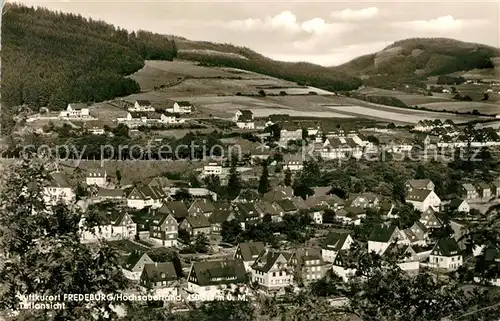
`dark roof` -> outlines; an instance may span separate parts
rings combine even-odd
[[[287,121],[288,122],[283,122],[279,123],[279,128],[280,126],[281,130],[292,131],[302,130],[300,126],[296,123],[295,122]]]
[[[388,226],[390,227],[384,226],[376,226],[370,235],[368,239],[369,241],[382,242],[388,242],[396,229],[396,226]]]
[[[220,224],[228,220],[233,211],[230,210],[217,210],[212,213],[209,218],[209,222],[212,224]]]
[[[203,215],[198,215],[196,216],[190,216],[186,217],[186,220],[193,229],[199,228],[203,228],[210,227],[211,225],[207,218]]]
[[[324,242],[324,247],[332,250],[339,251],[342,247],[346,241],[348,236],[349,236],[349,233],[341,232],[334,232],[330,231],[327,235]]]
[[[226,211],[231,209],[231,204],[229,202],[225,201],[218,201],[213,203],[214,209],[214,211]]]
[[[181,201],[173,201],[171,202],[166,203],[158,210],[160,211],[163,207],[163,211],[164,211],[168,210],[176,219],[188,217],[188,210],[185,204]]]
[[[284,212],[289,212],[296,211],[298,210],[296,206],[293,201],[286,199],[282,200],[281,200],[274,202],[277,204],[282,208]]]
[[[253,113],[249,110],[240,110],[238,111],[242,114],[238,117],[238,121],[242,122],[246,122],[254,120],[253,119]]]
[[[148,186],[156,186],[162,188],[170,187],[172,186],[172,182],[169,178],[165,177],[153,177],[148,184]]]
[[[140,260],[143,256],[145,256],[149,257],[146,253],[139,251],[133,251],[127,258],[124,264],[124,268],[128,270],[132,270]]]
[[[414,189],[407,195],[406,199],[412,201],[416,201],[421,202],[425,200],[429,195],[429,194],[433,192],[429,190]]]
[[[272,268],[277,261],[280,256],[283,256],[286,261],[288,262],[291,258],[291,254],[286,252],[281,252],[279,251],[266,249],[266,250],[261,252],[259,256],[256,260],[252,266],[253,269],[256,270],[266,273]]]
[[[195,203],[200,207],[204,214],[205,213],[209,213],[214,211],[216,209],[211,201],[204,198],[202,199],[200,199],[194,200],[192,205],[196,204]]]
[[[272,216],[279,215],[281,211],[281,210],[277,204],[272,203],[264,201],[262,201],[257,203],[256,203],[255,207],[259,210],[265,215],[268,214]]]
[[[166,198],[167,196],[163,191],[161,188],[155,186],[151,187],[147,185],[141,185],[143,186],[138,186],[134,188],[128,196],[127,198],[130,198],[131,194],[135,191],[137,192],[142,199],[151,199],[158,200]]]
[[[241,190],[237,198],[240,200],[242,200],[250,202],[255,201],[259,199],[259,194],[256,190],[250,189],[244,189],[242,190]]]
[[[248,243],[242,243],[238,244],[238,246],[240,250],[243,261],[247,262],[250,261],[255,261],[259,255],[265,248],[265,246],[263,242],[250,242]]]
[[[291,116],[288,114],[273,114],[268,116],[268,120],[274,123],[281,121],[283,121],[291,119]]]
[[[458,244],[455,239],[451,238],[445,238],[447,239],[442,239],[437,242],[436,247],[440,252],[440,255],[445,256],[452,256],[459,255],[460,253],[460,249]]]
[[[105,168],[101,167],[97,168],[93,168],[87,169],[86,173],[86,177],[105,177],[103,176],[107,173],[106,172]]]
[[[246,283],[248,279],[244,265],[242,260],[236,259],[229,259],[227,260],[210,261],[200,262],[194,262],[191,268],[190,274],[194,272],[197,279],[196,285],[204,286],[233,283]]]
[[[449,207],[452,209],[457,209],[464,201],[465,200],[459,199],[454,199],[450,202]]]
[[[56,187],[67,188],[71,187],[71,186],[68,181],[66,175],[61,172],[52,172],[50,175],[50,187]]]
[[[137,104],[139,104],[141,106],[151,106],[151,102],[148,100],[136,100]]]
[[[175,280],[178,278],[173,262],[165,262],[162,263],[145,264],[143,271],[141,275],[141,280],[146,280],[150,282],[154,282],[171,281]]]
[[[491,188],[488,184],[484,182],[481,182],[478,184],[479,188],[480,188],[484,190],[490,189]]]
[[[133,119],[137,119],[145,117],[147,119],[161,119],[161,113],[153,112],[148,112],[144,111],[146,112],[130,112],[131,115]]]
[[[431,181],[430,179],[412,179],[414,180],[409,180],[408,183],[412,188],[417,189],[426,189],[428,184],[432,182]]]
[[[188,101],[177,101],[177,104],[180,106],[186,107],[191,106],[191,103]]]
[[[332,188],[331,186],[327,186],[323,187],[314,187],[312,188],[314,192],[313,196],[316,197],[324,196],[328,195]]]
[[[124,190],[122,189],[113,189],[99,188],[97,194],[98,196],[103,197],[124,197]]]
[[[79,110],[83,109],[88,108],[88,105],[85,103],[71,103],[68,105],[71,105],[71,108],[75,110]]]
[[[272,190],[268,192],[263,195],[263,200],[271,202],[293,197],[293,190],[291,187],[287,186],[279,186],[272,189]]]
[[[242,217],[243,218],[247,218],[256,217],[260,216],[259,213],[255,207],[254,204],[250,203],[238,203],[237,205],[236,203],[236,208],[239,213]]]

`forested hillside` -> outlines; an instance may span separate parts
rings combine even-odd
[[[500,49],[480,44],[463,42],[456,40],[444,38],[413,38],[399,41],[398,41],[379,52],[359,57],[337,67],[332,67],[333,70],[339,70],[354,75],[373,75],[377,74],[402,77],[418,75],[423,76],[434,76],[475,69],[490,69],[494,67],[491,58],[500,57]]]
[[[89,20],[76,15],[58,13],[39,8],[35,9],[9,3],[4,9],[2,24],[2,104],[7,107],[27,104],[31,107],[49,106],[54,109],[62,108],[69,102],[85,102],[100,101],[137,92],[140,86],[134,81],[124,77],[142,68],[146,59],[159,59],[172,60],[176,55],[175,42],[164,36],[143,31],[131,33],[100,21]]]

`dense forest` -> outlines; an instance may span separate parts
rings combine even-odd
[[[124,76],[133,73],[143,67],[145,59],[158,59],[171,60],[176,56],[177,50],[174,41],[164,36],[143,31],[129,33],[124,30],[103,22],[84,18],[78,15],[58,13],[40,8],[30,8],[15,4],[9,4],[4,7],[2,30],[2,103],[8,107],[26,104],[32,107],[48,106],[53,109],[63,108],[69,102],[87,102],[100,101],[137,92],[141,89],[135,81]]]

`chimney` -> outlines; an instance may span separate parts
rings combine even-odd
[[[308,250],[306,248],[305,255],[306,256],[308,256]]]
[[[156,268],[158,266],[157,263],[158,262],[154,262]]]

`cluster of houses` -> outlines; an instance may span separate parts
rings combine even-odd
[[[470,201],[488,201],[493,198],[500,198],[500,181],[498,179],[490,183],[484,182],[480,182],[476,184],[470,183],[465,183],[461,185],[465,193],[465,198]]]
[[[458,130],[456,126],[452,120],[447,120],[443,122],[439,119],[434,119],[436,120],[424,120],[418,121],[418,123],[414,126],[413,130],[415,131],[422,132],[426,132],[430,133],[430,132],[442,130],[446,133],[449,133],[449,135],[454,135],[453,133],[457,132]]]
[[[282,221],[285,214],[293,215],[305,210],[315,223],[326,227],[341,224],[347,228],[351,225],[358,225],[372,211],[379,212],[384,219],[398,218],[391,202],[373,193],[354,193],[343,199],[332,193],[332,187],[313,187],[314,194],[304,199],[294,196],[292,188],[285,186],[275,186],[270,192],[260,195],[254,190],[245,189],[232,201],[217,201],[217,197],[204,189],[185,189],[195,197],[188,201],[174,200],[173,196],[179,191],[168,178],[156,177],[147,184],[134,187],[127,193],[106,193],[92,200],[96,203],[104,201],[116,202],[113,208],[100,211],[101,224],[92,230],[84,229],[86,214],[80,222],[82,242],[93,242],[100,238],[111,240],[143,241],[158,247],[176,249],[180,244],[179,231],[184,230],[193,237],[201,233],[212,236],[220,234],[222,223],[236,219],[244,229],[263,220],[267,216],[274,222]],[[226,257],[192,262],[185,279],[173,262],[155,262],[144,252],[133,251],[122,266],[127,277],[146,287],[151,287],[161,294],[182,295],[187,298],[223,296],[226,291],[237,290],[241,293],[249,293],[249,286],[257,287],[266,293],[283,293],[285,288],[315,281],[323,277],[328,271],[332,271],[347,281],[355,272],[349,250],[355,240],[352,231],[343,229],[331,229],[320,246],[305,246],[297,249],[273,249],[260,242],[241,243]],[[434,191],[434,183],[426,178],[406,181],[407,196],[405,200],[422,213],[420,217],[410,228],[402,229],[388,223],[375,227],[368,239],[365,251],[396,257],[401,270],[417,273],[421,267],[427,267],[446,272],[458,269],[463,263],[464,245],[460,238],[466,229],[466,224],[459,220],[450,220],[454,234],[450,237],[434,241],[430,236],[432,231],[443,227],[445,223],[440,213],[444,205]],[[51,183],[46,186],[47,202],[54,202],[62,198],[67,201],[73,201],[75,196],[70,185],[61,172],[53,172]],[[106,190],[108,178],[104,168],[88,170],[85,179],[86,184],[98,187],[100,191]],[[455,200],[446,205],[467,213],[470,209],[465,200]],[[93,205],[79,200],[79,205],[86,211]],[[211,170],[212,174],[222,173],[221,168],[213,166]],[[499,256],[493,251],[490,255],[494,261]],[[500,285],[500,279],[491,282]]]

